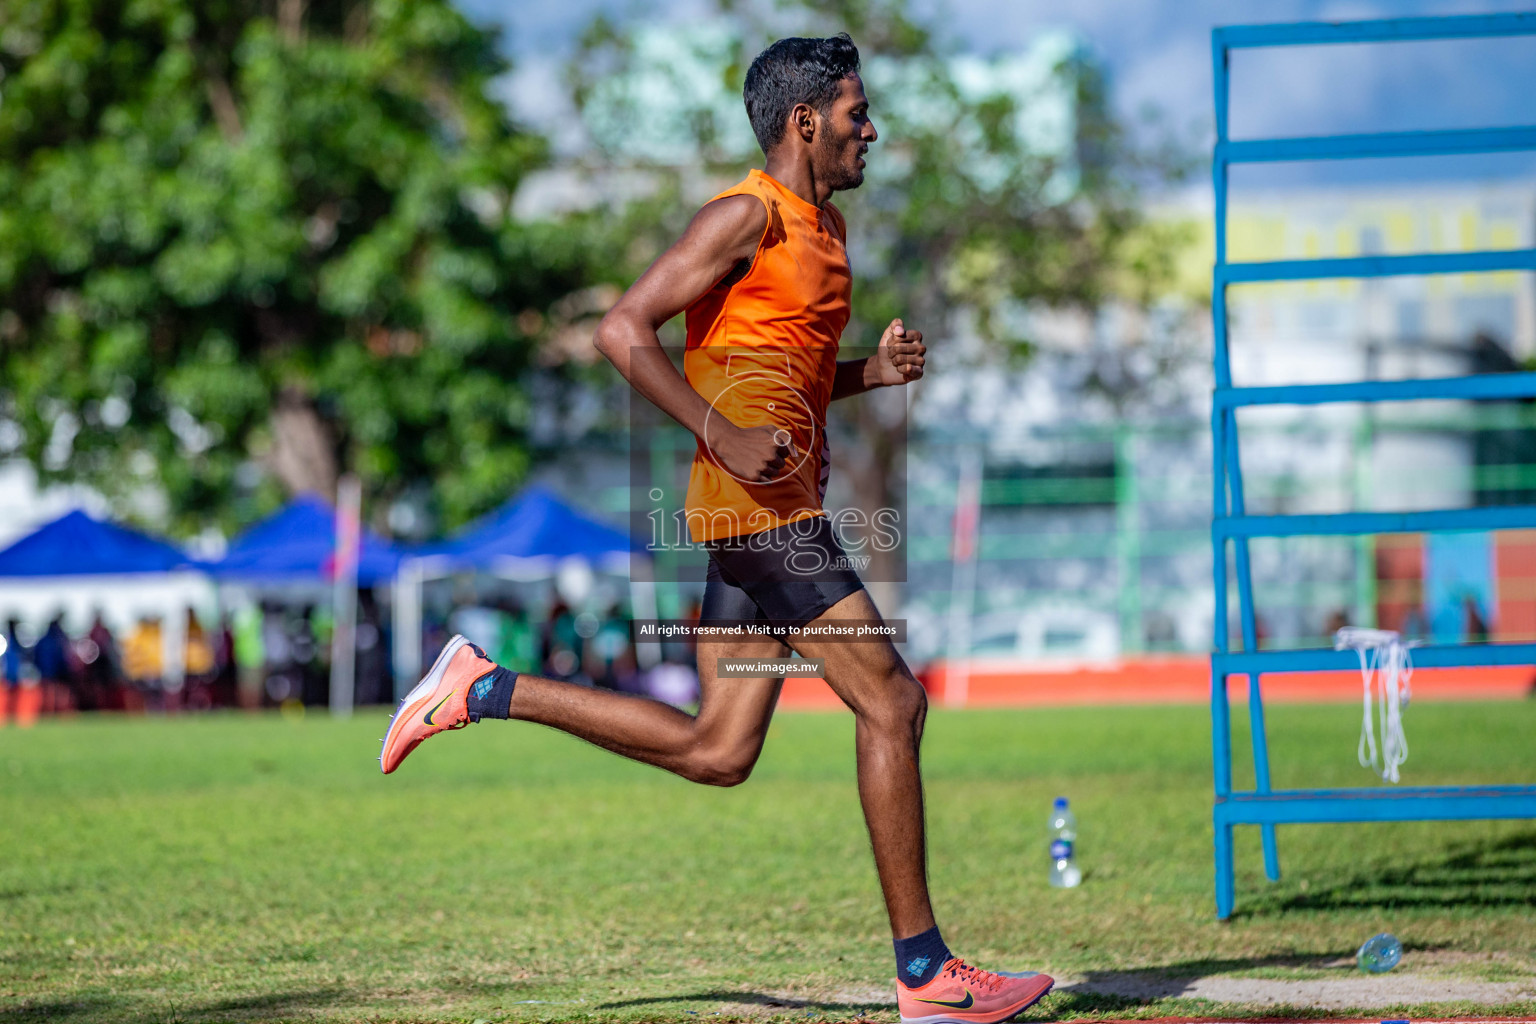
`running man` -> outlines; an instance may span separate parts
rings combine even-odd
[[[881,387],[907,384],[922,377],[926,351],[921,333],[894,319],[866,359],[837,361],[838,340],[849,317],[850,278],[844,221],[830,196],[862,184],[867,148],[877,140],[853,42],[842,36],[780,39],[755,59],[745,78],[744,103],[767,164],[702,207],[683,235],[629,289],[599,326],[595,343],[637,391],[697,436],[686,507],[690,534],[710,550],[702,618],[706,622],[761,622],[812,629],[821,620],[881,622],[879,613],[846,558],[821,507],[828,461],[823,428],[828,402]],[[745,782],[760,753],[783,678],[718,678],[719,660],[800,657],[824,661],[826,681],[855,715],[859,793],[894,939],[899,1009],[903,1022],[990,1024],[1006,1020],[1045,996],[1054,982],[1047,975],[1009,976],[975,969],[952,955],[940,935],[929,900],[919,750],[926,712],[925,693],[891,644],[798,638],[702,639],[698,645],[701,702],[696,717],[657,701],[510,672],[461,637],[455,637],[396,712],[382,746],[381,768],[389,774],[424,738],[489,717],[537,722],[700,783],[729,787]],[[686,312],[687,344],[682,375],[663,351],[656,330]]]

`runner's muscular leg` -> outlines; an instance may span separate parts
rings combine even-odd
[[[512,718],[551,726],[626,757],[668,770],[692,781],[719,786],[733,786],[746,780],[759,754],[783,682],[777,678],[717,678],[718,658],[780,658],[789,656],[789,649],[775,639],[727,642],[701,642],[698,647],[701,703],[696,717],[657,700],[520,674],[509,708]]]
[[[925,692],[889,641],[850,643],[819,639],[792,639],[791,644],[802,657],[824,659],[826,681],[856,715],[856,740],[859,793],[894,937],[903,938],[924,932],[935,925],[927,887],[923,796],[919,765],[919,749],[927,706]],[[825,619],[882,621],[866,590],[859,590],[838,602],[810,624]]]

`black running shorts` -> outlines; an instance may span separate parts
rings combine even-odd
[[[817,516],[751,535],[708,543],[710,554],[700,620],[704,624],[768,623],[778,627],[799,627],[811,622],[847,596],[864,587],[856,572],[850,566],[827,516]]]

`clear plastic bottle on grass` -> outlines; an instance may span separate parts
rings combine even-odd
[[[1398,939],[1390,933],[1383,932],[1373,936],[1362,945],[1357,954],[1357,962],[1362,970],[1372,973],[1384,973],[1395,967],[1401,960],[1402,948]]]
[[[1081,873],[1075,862],[1075,843],[1077,832],[1076,820],[1065,797],[1059,797],[1054,800],[1050,821],[1051,838],[1050,845],[1051,867],[1049,877],[1050,884],[1055,887],[1074,887],[1080,884]]]

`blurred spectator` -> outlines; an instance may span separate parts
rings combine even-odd
[[[186,615],[183,669],[183,685],[180,692],[181,701],[186,707],[198,710],[207,710],[213,706],[211,689],[215,667],[214,647],[193,608],[187,608]]]
[[[234,707],[238,700],[238,676],[234,649],[235,645],[231,616],[226,612],[221,612],[218,627],[212,639],[215,667],[211,687],[212,702],[215,707]]]
[[[390,657],[386,634],[381,625],[381,616],[372,590],[366,589],[359,592],[358,618],[355,639],[356,658],[355,669],[354,703],[361,706],[393,703],[393,693]]]
[[[114,710],[123,708],[119,670],[119,658],[114,637],[104,621],[101,612],[96,610],[90,630],[77,646],[83,667],[81,708],[89,710]]]
[[[581,673],[583,646],[583,639],[577,628],[577,616],[563,600],[557,600],[553,606],[544,627],[543,660],[545,674],[556,679],[587,684],[591,681]]]
[[[1489,627],[1480,607],[1476,595],[1470,593],[1463,596],[1464,630],[1463,643],[1484,643],[1488,641],[1489,635]]]
[[[9,689],[19,686],[23,678],[23,669],[27,652],[18,635],[19,619],[12,617],[7,619],[5,637],[5,651],[0,657],[0,678]]]
[[[298,697],[305,705],[322,706],[329,703],[328,655],[329,651],[330,617],[313,603],[306,603],[302,608],[299,616],[291,621],[289,636],[295,662],[299,671],[301,688]]]
[[[613,608],[597,621],[596,628],[586,646],[586,672],[598,686],[611,689],[625,689],[634,671],[634,658],[631,650],[630,629],[627,618],[623,617],[617,608]]]
[[[275,603],[263,603],[261,637],[264,659],[264,693],[271,703],[280,704],[287,700],[299,698],[302,690],[302,679],[299,665],[281,607]]]
[[[244,708],[255,708],[261,706],[265,669],[265,659],[263,643],[263,610],[258,606],[246,605],[235,614],[233,635],[233,652],[237,675],[238,705]]]
[[[18,620],[12,617],[7,619],[6,629],[3,638],[4,650],[0,652],[0,725],[4,724],[9,716],[15,714],[19,717],[19,693],[22,680],[25,650],[17,634]]]
[[[33,649],[33,660],[39,674],[43,703],[42,708],[45,713],[57,713],[75,708],[76,675],[70,640],[62,625],[63,612],[57,612]]]
[[[123,643],[123,662],[124,674],[141,706],[159,710],[164,708],[163,676],[164,672],[164,652],[161,622],[158,616],[146,616],[140,618]]]
[[[1331,644],[1338,631],[1350,625],[1347,609],[1337,608],[1329,615],[1325,623],[1323,638]]]
[[[1151,608],[1145,610],[1145,645],[1147,650],[1153,652],[1177,650],[1179,640],[1176,621],[1173,616],[1163,609]]]
[[[495,659],[499,664],[518,672],[537,673],[540,669],[540,649],[539,635],[529,615],[518,600],[507,598],[498,603],[502,614],[501,630],[498,637]]]

